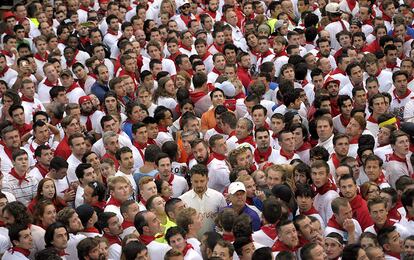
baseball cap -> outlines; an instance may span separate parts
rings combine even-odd
[[[63,72],[60,73],[60,77],[65,76],[67,76],[72,77],[73,75],[73,74],[69,69],[65,69],[61,71]]]
[[[79,105],[81,105],[86,102],[89,101],[91,101],[91,98],[88,96],[84,96],[80,97],[78,101]]]
[[[334,2],[327,4],[325,8],[325,11],[331,13],[341,13],[340,7],[338,3],[332,3]]]
[[[242,191],[246,192],[246,190],[245,185],[241,182],[234,182],[230,184],[228,189],[228,193],[233,195],[234,194],[238,191]]]

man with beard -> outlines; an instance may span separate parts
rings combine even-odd
[[[58,212],[57,216],[56,221],[62,223],[65,227],[68,233],[69,238],[67,242],[67,247],[65,251],[68,254],[67,259],[77,259],[78,257],[76,247],[78,243],[82,240],[87,236],[77,233],[83,231],[83,226],[81,221],[76,211],[72,208],[67,207]]]
[[[340,81],[329,76],[325,81],[324,84],[324,88],[327,89],[329,94],[331,106],[331,113],[333,117],[334,117],[340,114],[340,111],[338,105],[338,98],[340,83]]]
[[[168,155],[169,154],[164,153],[160,153],[157,158],[156,163],[159,174],[157,175],[156,175],[155,179],[160,179],[164,181],[167,181],[172,188],[172,197],[177,197],[183,194],[188,190],[188,186],[187,182],[184,177],[178,176],[179,175],[174,175],[171,170],[171,160]]]
[[[96,238],[88,237],[79,242],[77,246],[77,250],[79,259],[82,260],[105,260],[105,256],[104,254],[100,252],[98,240]]]
[[[229,177],[230,172],[225,160],[225,155],[219,155],[210,154],[210,150],[208,144],[204,140],[200,139],[195,139],[191,144],[194,159],[189,162],[190,168],[197,163],[207,166],[208,170],[210,174],[208,182],[208,187],[217,191],[223,192],[226,187],[230,184]],[[222,142],[222,145],[225,145],[224,139],[219,140],[214,141],[216,142]]]
[[[336,62],[335,58],[331,55],[331,50],[330,41],[326,38],[319,38],[316,42],[316,46],[318,47],[313,50],[309,52],[313,53],[318,59],[325,58],[327,58],[328,59],[331,66],[331,68],[336,68]]]
[[[109,90],[108,81],[109,83],[109,71],[106,65],[102,64],[99,64],[95,69],[94,73],[96,74],[97,78],[96,82],[92,85],[91,89],[91,93],[95,95],[99,100],[102,104],[104,100],[104,96]]]
[[[92,100],[90,96],[83,96],[79,98],[78,102],[80,106],[81,110],[81,114],[80,121],[81,124],[86,126],[86,130],[89,132],[93,131],[95,133],[100,133],[102,132],[101,127],[99,123],[101,119],[105,114],[101,111],[97,110],[97,108],[92,104]]]
[[[221,209],[227,206],[224,196],[219,192],[215,190],[208,188],[209,174],[209,170],[205,165],[201,164],[196,164],[191,168],[190,173],[191,179],[192,189],[187,192],[180,197],[187,206],[194,208],[198,212],[202,214],[204,220],[202,224],[202,228],[199,230],[199,234],[203,234],[207,231],[213,230],[215,217],[220,210]]]
[[[187,29],[187,25],[191,20],[195,19],[195,16],[190,12],[191,8],[190,10],[191,4],[187,1],[181,1],[179,5],[178,3],[177,9],[179,10],[180,15],[177,15],[175,18],[179,31],[183,31]]]
[[[107,239],[109,244],[108,253],[110,259],[120,259],[122,249],[121,244],[121,240],[119,236],[122,234],[123,230],[121,223],[116,213],[110,212],[105,212],[100,214],[98,222],[100,226],[104,233],[103,237]]]

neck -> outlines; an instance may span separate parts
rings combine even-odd
[[[266,152],[269,147],[270,146],[263,148],[264,147],[258,148],[260,147],[256,148],[261,152]]]
[[[396,151],[394,151],[395,155],[401,158],[406,158],[406,155],[400,153]]]
[[[167,222],[167,216],[164,214],[159,214],[161,215],[157,214],[157,218],[159,219],[161,224],[166,224]]]
[[[398,96],[402,96],[406,93],[407,89],[405,88],[403,89],[399,88],[397,89],[396,87],[396,92]]]
[[[322,141],[320,142],[325,142],[327,140],[332,136],[330,135],[329,137],[322,139],[323,138],[319,139]]]
[[[125,174],[128,175],[132,174],[131,173],[131,169],[123,168],[125,167],[120,166],[119,170]]]

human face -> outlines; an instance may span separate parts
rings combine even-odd
[[[33,249],[33,239],[30,228],[28,228],[19,232],[19,240],[13,240],[12,242],[17,246],[28,250]]]
[[[116,199],[122,202],[127,200],[130,195],[130,184],[126,182],[119,182],[114,185],[114,189],[111,191],[110,192],[111,196],[112,196]]]
[[[183,251],[186,245],[186,241],[181,234],[177,234],[169,238],[169,243],[168,243],[172,248],[181,252]]]
[[[72,146],[71,144],[72,153],[76,155],[82,155],[86,152],[86,148],[85,139],[83,137],[80,137],[72,139]]]
[[[153,46],[149,46],[147,49],[148,51],[149,56],[150,54],[151,59],[160,59],[161,57],[161,53],[159,49],[157,47]]]
[[[334,149],[336,154],[341,157],[347,156],[349,149],[349,139],[344,137],[337,140],[335,146],[334,144]]]
[[[370,214],[372,219],[374,222],[378,227],[382,227],[385,223],[387,220],[388,212],[384,203],[379,203],[377,204],[371,205],[371,207],[369,209]]]
[[[372,181],[376,182],[381,172],[381,169],[378,161],[370,160],[366,162],[364,170],[369,180]]]
[[[281,229],[279,233],[279,239],[285,244],[290,247],[295,247],[298,245],[299,241],[297,231],[293,223],[292,223],[281,227]]]
[[[241,208],[245,206],[246,200],[246,192],[241,190],[238,191],[230,196],[230,200],[234,208]]]
[[[56,209],[54,205],[52,204],[48,205],[44,208],[44,210],[43,214],[40,218],[41,222],[42,220],[42,224],[44,227],[48,227],[51,224],[55,222],[56,222]]]
[[[24,110],[22,109],[17,109],[12,112],[12,114],[13,122],[18,125],[23,125],[25,123]]]
[[[295,73],[293,68],[292,67],[288,67],[283,71],[282,75],[284,79],[293,81],[295,78]]]
[[[348,200],[352,200],[357,194],[357,186],[352,179],[345,179],[347,180],[343,180],[339,181],[340,185],[340,190],[344,197],[348,199]]]
[[[400,75],[395,78],[394,85],[396,89],[399,93],[405,93],[405,92],[407,89],[407,77],[406,79],[405,75]]]
[[[289,133],[283,133],[281,137],[281,141],[279,143],[282,149],[287,152],[293,152],[295,148],[295,138],[293,133],[291,132],[287,132]]]
[[[154,213],[150,212],[148,212],[145,214],[145,218],[148,224],[148,226],[150,233],[154,235],[160,232],[161,230],[160,222]]]
[[[256,188],[256,184],[253,179],[254,178],[250,178],[242,183],[245,185],[246,191],[246,195],[248,198],[252,198],[255,197]]]
[[[346,100],[343,104],[340,109],[341,109],[342,116],[343,115],[347,117],[349,117],[351,114],[351,112],[353,108],[352,102],[349,98],[348,100]]]
[[[28,170],[29,166],[29,161],[27,153],[22,155],[18,156],[13,162],[15,168],[17,172],[26,172]]]
[[[37,127],[34,132],[34,134],[35,138],[38,143],[45,143],[49,140],[50,136],[50,134],[49,129],[47,125],[42,126],[38,127]]]
[[[224,56],[217,56],[214,61],[213,64],[214,62],[214,67],[218,70],[220,71],[224,71],[225,65],[226,65],[226,61]]]
[[[214,107],[218,106],[219,105],[223,105],[225,100],[224,97],[223,93],[220,91],[215,91],[212,96],[212,103]]]
[[[140,188],[140,193],[142,197],[146,200],[153,196],[157,194],[157,189],[156,185],[154,181],[151,181],[144,185],[143,185],[141,189]]]
[[[144,127],[139,128],[134,136],[134,140],[141,144],[143,144],[147,142],[148,140],[148,136],[147,129],[144,125]]]
[[[300,212],[305,212],[312,208],[313,202],[313,201],[311,197],[301,196],[297,196],[296,199]]]
[[[321,167],[322,168],[312,168],[311,171],[311,177],[313,182],[317,188],[322,187],[328,180],[328,176],[329,172],[327,172],[325,168]]]
[[[407,256],[414,256],[414,240],[408,239],[406,239],[404,243],[404,255]]]
[[[152,99],[151,98],[151,94],[149,92],[145,91],[140,91],[138,94],[138,101],[142,104],[148,109],[151,104]]]
[[[317,123],[317,133],[319,137],[322,142],[330,138],[332,134],[333,130],[333,128],[329,123],[327,120],[318,120]]]
[[[394,231],[388,234],[388,245],[389,249],[385,247],[389,251],[393,253],[401,253],[403,250],[403,242],[400,237],[400,235],[395,229]],[[386,245],[383,246],[387,246],[387,243]]]
[[[245,120],[240,120],[237,122],[236,129],[236,136],[239,140],[247,137],[250,133],[248,130],[248,126]]]
[[[256,132],[256,137],[257,148],[259,149],[263,149],[263,150],[267,149],[270,145],[270,140],[269,133],[266,131]]]
[[[327,85],[327,89],[329,93],[330,97],[334,97],[338,96],[339,90],[339,85],[335,82],[331,82]]]
[[[340,256],[342,255],[343,248],[344,247],[334,240],[329,238],[325,238],[325,249],[328,259],[336,259]]]
[[[335,214],[334,212],[335,217],[337,218],[338,224],[343,225],[344,221],[348,219],[352,219],[352,209],[348,202],[348,205],[344,207],[342,206],[339,207],[339,211],[338,214]]]
[[[199,143],[193,148],[192,149],[192,150],[194,157],[198,163],[204,163],[208,160],[209,152],[207,148],[203,143]]]
[[[49,180],[44,182],[42,188],[41,195],[47,199],[53,199],[55,195],[55,186],[53,181],[51,180]]]
[[[395,145],[392,145],[394,152],[398,155],[404,156],[408,154],[409,150],[409,146],[410,144],[409,140],[407,136],[401,136],[397,138]]]
[[[61,227],[56,229],[55,230],[53,237],[52,243],[55,248],[59,250],[63,250],[67,248],[68,238],[68,234],[65,228]]]
[[[271,170],[268,171],[268,175],[266,179],[266,182],[268,186],[270,189],[274,187],[275,185],[282,184],[282,179],[283,173],[279,171],[276,171],[271,169]]]
[[[109,233],[116,236],[122,234],[123,230],[123,229],[119,220],[117,216],[114,216],[108,220],[108,225]]]
[[[223,247],[218,244],[214,247],[212,255],[214,257],[218,257],[223,260],[231,260],[233,256],[231,255],[230,254],[229,249],[225,247]]]
[[[126,152],[128,153],[122,153],[121,155],[120,166],[125,169],[127,170],[131,170],[134,166],[134,160],[133,156],[131,152]]]
[[[171,169],[171,160],[168,158],[163,158],[159,160],[158,163],[157,167],[160,174],[160,177],[165,180],[168,180],[171,174],[172,174]]]
[[[283,121],[283,120],[275,118],[272,118],[271,121],[271,127],[273,132],[277,134],[278,133],[282,130],[284,129],[285,125]]]

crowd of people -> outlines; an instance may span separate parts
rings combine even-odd
[[[414,259],[414,28],[414,2],[410,0],[317,0],[192,0],[31,0],[18,3],[1,15],[0,33],[0,254],[4,260],[32,259],[105,260],[131,259],[154,260],[274,259],[289,260],[375,260]]]

